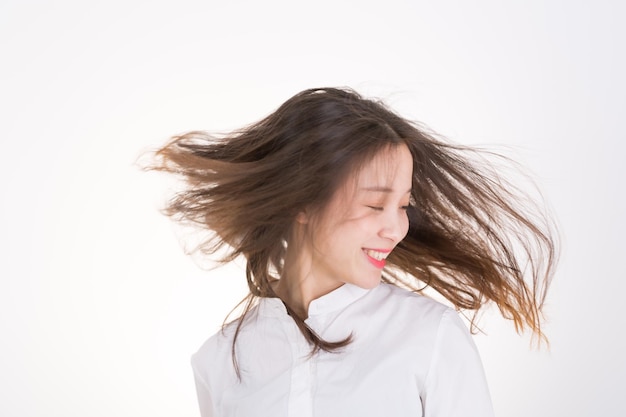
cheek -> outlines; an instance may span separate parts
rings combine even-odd
[[[336,254],[338,254],[349,247],[348,243],[355,240],[355,230],[349,221],[340,221],[338,222],[329,222],[321,226],[319,230],[316,233],[316,238],[315,240],[319,249],[323,248],[325,252]]]
[[[409,222],[408,215],[403,217],[403,221],[402,226],[403,228],[402,238],[401,240],[405,238],[408,233],[409,227]]]

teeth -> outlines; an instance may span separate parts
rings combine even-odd
[[[375,259],[380,261],[381,260],[386,259],[389,253],[385,253],[371,250],[366,250],[366,254],[371,257]]]

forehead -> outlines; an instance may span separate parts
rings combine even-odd
[[[393,190],[399,187],[404,190],[409,189],[412,181],[413,162],[411,154],[407,146],[403,144],[400,145],[387,147],[375,154],[373,158],[361,165],[352,178],[353,185],[356,185],[358,189],[368,189],[375,192],[377,188],[387,188]]]

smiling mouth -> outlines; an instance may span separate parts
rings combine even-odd
[[[388,255],[389,255],[390,251],[386,252],[384,252],[368,249],[364,249],[365,253],[370,257],[378,261],[382,261],[385,260]]]
[[[372,264],[377,268],[380,269],[384,268],[386,261],[386,257],[389,255],[390,251],[378,251],[370,249],[362,249],[367,257],[368,261]]]

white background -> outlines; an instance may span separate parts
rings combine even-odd
[[[625,341],[624,290],[624,115],[626,108],[624,2],[547,0],[517,1],[241,1],[30,1],[2,0],[0,12],[0,416],[198,416],[189,358],[245,292],[243,272],[235,265],[207,273],[182,252],[179,231],[159,211],[174,185],[168,177],[140,171],[135,162],[142,152],[160,145],[171,135],[194,129],[225,131],[260,119],[300,89],[321,86],[351,86],[368,96],[380,96],[406,116],[421,121],[459,143],[500,145],[533,172],[561,225],[564,244],[562,260],[547,303],[551,350],[531,350],[528,338],[515,335],[510,324],[489,314],[482,323],[489,336],[477,335],[498,416],[624,416]]]

